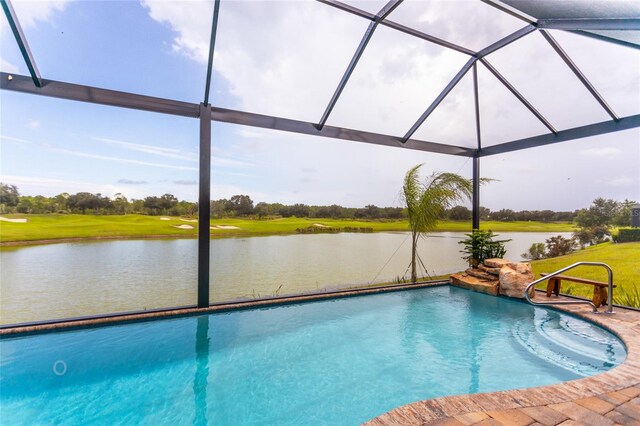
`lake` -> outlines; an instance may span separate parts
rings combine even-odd
[[[168,240],[135,240],[62,243],[4,249],[0,251],[0,323],[5,324],[127,311],[191,305],[196,304],[197,241],[189,239]],[[406,231],[362,234],[352,233],[229,238],[211,240],[211,302],[216,302],[329,290],[394,280],[407,272],[410,260],[410,236]],[[458,242],[465,238],[462,232],[437,232],[420,241],[419,252],[431,276],[452,273],[466,268]],[[507,257],[516,261],[535,242],[541,242],[557,233],[506,232],[499,234],[499,239],[513,239],[507,245]]]

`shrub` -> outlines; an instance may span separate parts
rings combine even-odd
[[[571,253],[575,247],[575,240],[565,238],[560,235],[545,240],[547,248],[547,253],[548,257],[555,257],[560,256]]]
[[[506,250],[504,243],[511,241],[510,239],[506,240],[498,240],[494,241],[493,238],[497,236],[491,230],[485,231],[477,230],[473,230],[471,234],[465,234],[468,238],[458,243],[463,244],[465,248],[460,252],[465,254],[464,259],[469,262],[470,266],[474,267],[485,261],[485,259],[496,258],[501,258],[506,254]]]
[[[620,305],[632,307],[636,308],[640,308],[640,290],[638,290],[638,287],[631,287],[626,289],[622,288],[617,289],[613,296],[613,302]]]
[[[626,242],[640,242],[640,228],[619,228],[617,236],[616,241],[621,243]]]
[[[545,243],[533,243],[528,250],[528,252],[522,254],[521,256],[526,259],[537,260],[541,259],[545,257]]]

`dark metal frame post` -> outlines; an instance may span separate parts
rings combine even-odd
[[[479,169],[480,165],[480,157],[476,155],[473,157],[472,178],[473,183],[472,206],[472,229],[477,231],[480,227],[480,173]]]
[[[42,88],[35,87],[29,76],[0,72],[0,90],[8,90],[23,93],[132,109],[193,118],[199,117],[199,104],[152,97],[45,79]],[[428,152],[470,157],[474,155],[475,149],[413,139],[403,144],[400,137],[332,126],[324,126],[322,131],[318,131],[315,123],[276,117],[216,107],[212,107],[211,119],[215,121],[317,136],[380,145],[413,149]],[[617,121],[611,120],[560,131],[555,134],[546,134],[484,147],[478,156],[486,156],[567,141],[640,127],[640,114],[621,118]]]
[[[23,31],[17,17],[10,0],[0,0],[0,3],[4,11],[19,48],[33,81],[36,87],[42,87],[42,79],[39,72]]]
[[[540,30],[540,32],[545,39],[551,46],[566,64],[585,87],[602,107],[611,117],[613,120],[618,121],[619,117],[608,104],[600,94],[586,77],[572,60],[551,34],[544,30]]]
[[[481,129],[480,115],[479,92],[478,74],[477,69],[477,65],[478,64],[474,63],[473,68],[473,84],[474,96],[475,118],[476,126],[477,148],[479,152],[482,148]]]
[[[210,91],[211,79],[213,67],[213,61],[218,21],[220,2],[220,0],[215,0],[214,5],[214,9],[213,13],[211,34],[210,41],[210,47],[209,51],[207,73],[205,87],[204,104],[207,105],[209,104],[209,95]]]
[[[344,74],[322,116],[316,127],[319,131],[324,127],[331,113],[364,52],[374,33],[378,25],[394,10],[398,7],[403,0],[390,0],[373,18],[366,31],[349,64]]]
[[[499,73],[497,69],[490,64],[486,58],[481,58],[480,61],[508,90],[545,126],[553,133],[556,135],[557,131],[549,121],[536,109],[533,106],[521,93],[516,90],[514,86],[509,83],[503,75]]]
[[[477,64],[473,63],[473,83],[474,101],[476,126],[477,150],[473,157],[472,184],[473,184],[472,193],[472,230],[479,230],[480,216],[480,193],[479,154],[482,150],[481,129],[480,113],[479,94],[479,85],[478,81]]]
[[[0,90],[9,90],[17,92],[110,106],[140,110],[193,118],[199,118],[200,104],[152,97],[50,80],[43,80],[44,84],[42,88],[35,87],[29,76],[0,72]],[[221,108],[213,107],[211,119],[215,121],[323,137],[395,147],[401,146],[405,148],[430,152],[469,157],[473,155],[474,149],[421,140],[411,139],[402,146],[399,137],[364,131],[325,125],[320,132],[314,123]]]
[[[579,127],[559,131],[555,134],[546,134],[503,143],[496,145],[486,146],[478,156],[487,156],[499,154],[547,145],[605,134],[640,127],[640,114],[621,118],[617,121],[611,120]]]
[[[200,114],[199,118],[200,130],[199,153],[200,153],[199,168],[198,241],[198,281],[197,304],[198,308],[205,308],[209,306],[209,291],[210,279],[209,275],[210,267],[210,198],[211,156],[211,105],[200,104]]]
[[[407,132],[402,139],[402,143],[406,143],[430,115],[455,87],[476,62],[478,58],[471,57],[464,65],[431,104],[427,109]]]

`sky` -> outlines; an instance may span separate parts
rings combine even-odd
[[[50,195],[83,191],[134,198],[171,193],[182,199],[197,200],[198,120],[29,95],[0,90],[0,181],[17,185],[22,195]],[[13,4],[43,78],[198,103],[203,99],[211,24],[212,1],[94,1],[60,0],[44,2],[14,0]],[[223,1],[221,5],[210,102],[215,106],[315,122],[319,120],[366,29],[369,22],[315,1]],[[424,175],[441,170],[471,177],[471,159],[213,122],[212,129],[212,199],[227,198],[235,194],[248,194],[256,201],[288,203],[399,206],[402,180],[409,167],[424,162]],[[588,206],[595,197],[640,200],[640,130],[636,129],[481,159],[481,176],[497,179],[481,189],[481,204],[490,208],[571,210]],[[326,124],[393,135],[402,136],[465,63],[467,56],[379,25]],[[536,31],[486,58],[559,130],[607,120],[607,114]],[[479,1],[405,1],[388,18],[477,51],[525,25],[521,22]],[[640,51],[568,33],[551,32],[620,117],[640,113]],[[478,66],[483,146],[487,146],[549,132],[482,66]],[[469,72],[413,136],[418,139],[470,147],[476,146],[472,76]],[[0,69],[7,73],[29,74],[4,16],[0,17]],[[360,0],[356,6],[375,13],[385,2]]]

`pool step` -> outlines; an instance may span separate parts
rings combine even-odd
[[[612,336],[588,324],[584,325],[570,317],[555,314],[549,315],[545,314],[536,317],[533,323],[520,322],[514,325],[513,332],[517,342],[537,357],[582,376],[587,376],[603,372],[622,361],[624,353],[619,342]]]
[[[615,352],[613,345],[620,343],[614,336],[597,327],[585,322],[577,320],[569,316],[565,316],[559,317],[555,316],[544,320],[538,326],[539,332],[549,339],[566,348],[600,359],[604,357],[606,361],[615,363],[623,361],[624,356],[620,353]]]

